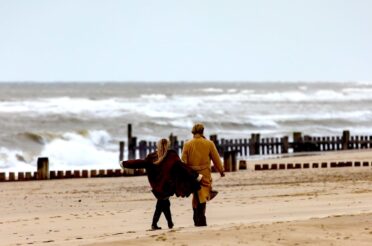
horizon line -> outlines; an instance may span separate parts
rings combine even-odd
[[[256,80],[258,81],[250,80],[192,80],[166,80],[162,81],[154,80],[149,81],[145,80],[122,80],[124,81],[116,80],[108,80],[94,81],[82,80],[78,81],[70,80],[58,80],[48,81],[44,80],[40,81],[31,80],[17,81],[0,81],[0,83],[6,84],[15,83],[74,83],[371,83],[372,85],[372,80],[368,81],[368,80],[313,80]]]

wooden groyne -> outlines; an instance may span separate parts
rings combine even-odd
[[[261,155],[274,155],[292,153],[308,152],[329,151],[349,150],[356,149],[368,149],[372,148],[372,136],[351,136],[349,130],[344,130],[341,136],[316,136],[304,135],[300,132],[294,132],[290,140],[289,136],[261,138],[259,133],[252,133],[250,137],[248,138],[231,139],[219,138],[217,134],[211,135],[209,137],[215,144],[221,157],[225,156],[225,152],[235,152],[237,156],[241,159],[245,157]],[[132,134],[132,125],[128,123],[128,137],[127,141],[128,145],[128,159],[145,158],[146,155],[156,150],[156,142],[152,141],[139,140],[134,136]],[[177,151],[180,156],[185,140],[178,140],[178,137],[171,134],[169,137],[171,148]],[[123,157],[125,143],[123,140],[120,144],[120,156]]]
[[[255,171],[275,170],[304,169],[310,169],[329,168],[333,168],[354,167],[370,167],[372,166],[370,161],[344,161],[334,162],[330,161],[332,162],[317,162],[311,163],[307,162],[303,163],[283,163],[261,164],[254,164],[253,167]]]
[[[307,135],[303,136],[301,132],[294,132],[291,141],[288,135],[278,138],[261,138],[259,133],[252,133],[250,138],[232,139],[219,139],[216,134],[209,137],[215,144],[220,155],[223,160],[225,171],[230,172],[245,169],[249,169],[257,171],[270,170],[282,170],[299,169],[322,168],[357,167],[372,167],[369,161],[357,162],[347,161],[349,162],[310,163],[285,163],[263,164],[254,164],[248,168],[246,160],[250,156],[283,154],[305,152],[309,151],[313,152],[322,151],[336,151],[358,149],[368,149],[372,148],[372,136],[350,136],[350,131],[344,130],[342,136],[336,136],[314,137]],[[37,180],[60,179],[83,178],[116,177],[144,175],[145,169],[110,169],[88,170],[49,170],[49,159],[46,157],[40,157],[37,162],[37,168],[35,172],[0,172],[0,182],[9,181],[24,181]],[[156,142],[142,140],[138,141],[137,137],[132,135],[132,125],[128,123],[127,147],[128,159],[146,158],[146,155],[156,150]],[[177,136],[171,134],[169,137],[171,148],[176,150],[180,156],[184,144],[183,140],[179,141]],[[124,141],[119,141],[119,162],[125,159],[124,154],[126,145]]]
[[[37,163],[37,171],[33,172],[11,172],[7,173],[3,172],[0,172],[0,182],[11,181],[21,181],[44,180],[62,179],[83,178],[98,178],[115,177],[132,176],[145,175],[144,170],[140,169],[108,169],[76,170],[53,170],[49,171],[49,159],[46,157],[39,157]]]

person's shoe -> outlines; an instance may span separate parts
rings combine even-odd
[[[215,190],[211,190],[210,195],[210,199],[208,200],[212,200],[215,196],[216,197],[218,193],[219,192]]]
[[[172,222],[169,223],[168,221],[168,228],[171,229],[174,227],[174,223]]]
[[[153,230],[161,230],[162,228],[156,225],[152,225],[151,228]]]

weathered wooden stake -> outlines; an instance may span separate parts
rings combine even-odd
[[[5,172],[1,172],[0,175],[0,182],[6,181],[6,176]]]
[[[301,132],[294,132],[293,135],[293,152],[298,152],[302,151],[302,147],[303,143],[302,134]]]
[[[236,171],[237,164],[236,159],[236,151],[228,151],[224,152],[224,167],[225,171],[229,172],[230,171]]]
[[[49,159],[46,157],[39,157],[37,161],[37,172],[38,180],[45,180],[49,179]]]
[[[15,173],[13,172],[9,172],[9,181],[15,181]]]
[[[239,163],[239,169],[242,170],[246,170],[247,168],[247,164],[245,160],[240,160]]]
[[[140,159],[144,159],[146,157],[147,153],[147,142],[145,140],[141,140],[139,143],[139,155]]]
[[[123,161],[124,159],[124,153],[125,145],[124,141],[120,141],[119,144],[119,162]]]
[[[350,132],[351,131],[346,130],[343,131],[342,140],[342,149],[345,150],[349,149]]]
[[[130,139],[129,146],[128,155],[128,159],[131,160],[136,158],[136,149],[137,141],[137,137],[133,137]]]

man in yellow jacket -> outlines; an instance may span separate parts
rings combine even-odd
[[[193,139],[186,142],[184,145],[182,153],[182,161],[186,163],[190,167],[197,172],[202,175],[201,184],[201,189],[197,192],[193,194],[193,198],[192,203],[194,213],[193,217],[195,226],[207,226],[205,214],[206,208],[206,202],[211,199],[212,182],[211,171],[211,159],[213,163],[216,170],[220,173],[221,177],[225,177],[223,166],[219,155],[215,145],[213,142],[205,138],[203,134],[204,130],[204,126],[199,123],[194,125],[192,129]]]

